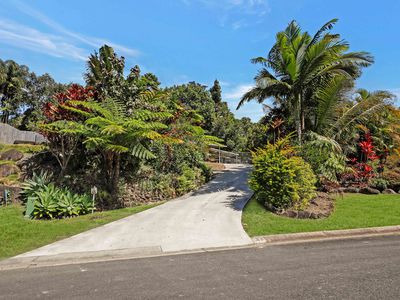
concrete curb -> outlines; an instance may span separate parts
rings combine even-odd
[[[148,247],[128,249],[123,249],[102,251],[80,252],[59,254],[57,255],[24,257],[13,257],[0,262],[0,271],[41,267],[49,267],[67,265],[123,260],[156,257],[182,255],[189,254],[214,252],[250,248],[297,243],[317,242],[319,241],[358,238],[379,236],[392,235],[400,235],[400,225],[394,226],[376,227],[356,229],[311,232],[288,234],[281,234],[262,236],[257,236],[252,238],[253,244],[237,246],[210,248],[205,248],[172,252],[164,252],[161,247]]]
[[[0,271],[20,269],[27,269],[45,267],[50,267],[68,265],[85,264],[90,263],[114,261],[145,258],[191,254],[215,252],[227,250],[243,249],[256,246],[253,243],[248,245],[226,247],[205,248],[172,252],[166,252],[162,251],[161,247],[148,247],[128,249],[83,252],[67,253],[55,255],[34,256],[28,257],[14,257],[1,261],[0,262]]]
[[[315,241],[332,239],[336,239],[353,238],[370,236],[383,235],[395,235],[400,234],[400,226],[386,226],[382,227],[376,227],[356,229],[339,230],[323,231],[311,232],[307,232],[288,234],[281,234],[261,236],[257,236],[252,238],[253,242],[257,245],[267,244],[279,244],[301,242]]]

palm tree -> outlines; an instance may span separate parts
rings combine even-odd
[[[315,113],[316,103],[315,96],[319,88],[330,82],[335,77],[340,76],[352,81],[360,75],[360,68],[368,66],[373,63],[373,58],[367,52],[348,52],[349,44],[340,38],[340,34],[333,34],[329,32],[338,19],[333,19],[322,26],[313,37],[306,32],[302,32],[297,22],[292,21],[285,30],[277,34],[275,43],[266,57],[260,57],[252,59],[252,63],[264,65],[255,78],[256,85],[242,97],[238,105],[238,109],[246,102],[255,100],[261,103],[268,98],[273,98],[276,104],[285,108],[289,115],[289,121],[296,126],[299,142],[301,142],[303,133],[313,121],[309,118]]]

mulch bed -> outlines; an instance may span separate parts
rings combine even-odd
[[[305,210],[299,211],[290,209],[279,212],[275,212],[276,214],[292,218],[305,219],[316,219],[325,218],[331,215],[334,209],[334,201],[327,193],[319,192],[317,197],[315,199],[311,200],[309,206]]]

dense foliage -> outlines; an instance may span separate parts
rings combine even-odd
[[[150,73],[142,75],[138,66],[133,67],[125,77],[125,62],[123,57],[119,57],[111,47],[104,45],[100,50],[89,57],[85,79],[88,85],[84,86],[73,84],[60,91],[53,93],[52,97],[42,103],[42,121],[35,124],[48,139],[48,152],[32,157],[32,161],[36,159],[35,170],[49,170],[54,175],[48,193],[52,193],[53,189],[70,190],[77,194],[87,193],[94,184],[99,187],[97,202],[100,207],[114,207],[145,199],[161,200],[183,194],[199,186],[211,178],[211,172],[204,162],[209,147],[224,147],[228,150],[247,151],[252,144],[250,136],[256,126],[248,119],[237,120],[229,110],[226,102],[222,101],[221,88],[217,80],[211,89],[194,82],[162,89],[156,76]]]
[[[301,155],[311,166],[318,178],[320,186],[341,184],[346,186],[351,185],[363,186],[370,185],[384,186],[383,181],[395,182],[397,173],[386,169],[392,167],[386,163],[388,156],[400,149],[400,112],[393,104],[394,96],[386,91],[368,91],[364,89],[355,89],[355,80],[361,76],[361,69],[374,63],[372,56],[366,52],[349,52],[350,45],[339,34],[330,32],[337,21],[333,19],[322,26],[313,36],[303,31],[295,21],[291,22],[285,30],[277,33],[275,43],[266,56],[252,59],[252,63],[261,64],[262,68],[255,78],[255,86],[248,92],[244,94],[238,106],[239,107],[252,100],[261,103],[268,99],[272,99],[272,105],[266,107],[267,115],[259,122],[267,127],[265,138],[272,143],[292,132],[297,132],[297,145],[301,147]]]
[[[11,60],[4,61],[0,60],[0,118],[1,122],[11,124],[22,129],[32,129],[36,128],[36,123],[43,119],[41,108],[43,104],[51,99],[55,93],[63,89],[64,85],[55,82],[49,74],[44,74],[38,77],[34,72],[30,72],[28,67],[24,65],[20,65]]]
[[[282,139],[273,144],[268,144],[266,147],[258,149],[253,153],[253,159],[254,169],[251,174],[249,183],[251,188],[253,189],[258,200],[267,207],[272,206],[277,209],[284,209],[293,207],[297,209],[301,209],[306,207],[311,199],[316,196],[315,189],[316,178],[309,164],[304,161],[301,157],[296,155],[296,151],[289,143],[289,139]]]

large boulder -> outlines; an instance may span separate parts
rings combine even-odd
[[[15,149],[10,149],[0,154],[0,160],[15,161],[15,162],[21,160],[24,156],[25,155],[21,152]]]
[[[366,188],[361,188],[360,191],[360,193],[373,195],[374,194],[380,194],[380,191],[377,189],[376,189],[369,187],[364,187]]]
[[[8,175],[18,174],[20,170],[19,169],[18,167],[12,164],[7,163],[5,164],[1,164],[0,167],[0,178],[4,178],[10,176]]]
[[[359,193],[360,191],[360,189],[356,187],[348,187],[344,188],[341,188],[341,191],[345,193]]]
[[[381,192],[384,194],[398,194],[392,189],[386,189]]]

